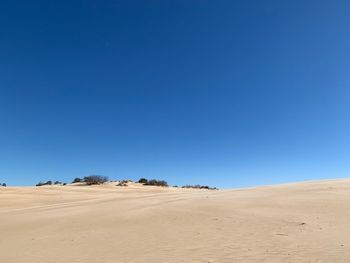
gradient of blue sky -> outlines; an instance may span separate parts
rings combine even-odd
[[[43,179],[70,181],[74,177],[92,174],[102,174],[116,179],[141,177],[165,179],[173,184],[199,183],[222,187],[236,187],[325,178],[348,177],[350,170],[350,103],[350,2],[346,1],[170,1],[95,1],[90,0],[68,1],[28,1],[6,0],[0,2],[0,180],[15,185],[29,185]]]

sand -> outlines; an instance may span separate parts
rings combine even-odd
[[[0,263],[70,263],[87,262],[91,263],[140,262],[310,262],[350,262],[350,180],[324,181],[300,183],[244,189],[215,191],[153,187],[133,184],[128,187],[116,187],[114,183],[101,186],[70,186],[14,187],[0,188]]]

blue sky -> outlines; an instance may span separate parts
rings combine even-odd
[[[90,174],[102,174],[114,179],[137,179],[141,177],[165,179],[172,184],[205,184],[221,187],[237,187],[326,178],[349,177],[350,167],[350,88],[350,3],[346,1],[109,1],[20,1],[12,0],[0,2],[0,182],[16,185],[30,185],[42,180],[58,180],[67,181]]]

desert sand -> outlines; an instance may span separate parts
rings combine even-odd
[[[114,183],[97,186],[71,186],[15,187],[0,188],[0,263],[77,263],[81,262],[98,263],[133,262],[294,262],[350,262],[350,180],[335,180],[299,183],[243,189],[217,191],[145,186],[133,184],[127,187],[116,187]]]

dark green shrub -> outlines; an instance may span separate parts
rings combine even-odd
[[[145,184],[147,184],[148,180],[146,178],[142,178],[140,179],[139,179],[138,183]]]
[[[83,181],[81,178],[75,178],[72,183],[79,183]]]
[[[169,184],[165,181],[163,180],[159,180],[153,179],[151,180],[150,180],[146,183],[144,185],[159,186],[167,187],[168,185]]]
[[[217,189],[216,187],[212,187],[199,185],[185,185],[183,186],[182,187],[182,188],[186,188],[199,189],[215,190],[217,190]]]
[[[62,184],[60,181],[55,181],[54,183],[55,185]]]
[[[52,181],[49,181],[45,182],[40,182],[37,184],[35,185],[38,186],[51,185],[52,185]]]

